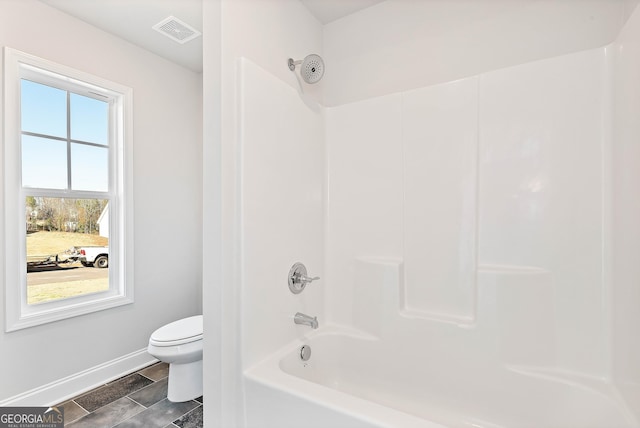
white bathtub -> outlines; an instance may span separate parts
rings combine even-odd
[[[471,353],[459,348],[454,340],[438,349],[432,349],[419,339],[418,331],[407,328],[405,333],[396,335],[394,339],[380,340],[357,331],[337,326],[327,326],[311,333],[302,341],[296,341],[246,371],[245,394],[250,412],[247,416],[247,427],[282,428],[292,426],[346,428],[385,427],[414,428],[458,427],[472,428],[628,428],[638,426],[613,387],[605,382],[542,368],[491,365],[489,358],[464,358]],[[305,343],[313,351],[310,360],[304,363],[300,358],[300,347]]]

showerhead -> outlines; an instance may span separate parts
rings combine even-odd
[[[324,63],[321,57],[315,54],[308,55],[302,60],[295,61],[290,57],[288,61],[289,70],[294,71],[296,67],[296,65],[301,64],[301,76],[306,83],[313,84],[318,82],[323,77],[324,71]]]

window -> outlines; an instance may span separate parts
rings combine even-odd
[[[6,330],[11,331],[133,302],[132,261],[132,234],[127,232],[132,222],[131,143],[131,89],[115,83],[5,47],[5,95],[4,176]]]

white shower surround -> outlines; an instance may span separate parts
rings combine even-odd
[[[353,256],[397,258],[404,260],[401,310],[409,317],[437,320],[472,327],[478,315],[479,272],[487,268],[510,276],[514,270],[546,271],[552,278],[554,295],[545,310],[557,337],[553,346],[557,364],[578,372],[603,373],[605,365],[604,326],[603,221],[605,173],[601,155],[610,142],[607,129],[606,49],[598,49],[532,62],[452,82],[327,109],[327,132],[329,180],[329,241],[327,251],[328,281],[356,282]],[[330,307],[341,323],[352,324],[350,308],[359,294],[328,286]],[[515,312],[526,318],[525,311],[535,317],[540,309],[524,307]]]
[[[613,44],[478,74],[466,78],[326,108],[317,107],[288,80],[247,60],[237,61],[239,167],[242,292],[239,296],[241,332],[239,354],[245,374],[243,427],[410,427],[462,426],[509,427],[602,426],[602,420],[624,427],[639,427],[637,399],[640,384],[639,345],[632,332],[640,317],[633,308],[638,296],[632,282],[639,274],[626,255],[637,253],[639,207],[627,195],[638,190],[640,131],[632,119],[639,111],[640,84],[631,77],[640,73],[640,14],[636,11]],[[284,277],[294,261],[304,261],[322,280],[297,297],[289,294]],[[321,327],[316,333],[292,323],[296,311],[318,315]],[[301,343],[311,344],[314,353],[307,369],[291,361]],[[402,396],[424,391],[426,412],[416,411]],[[378,399],[392,390],[395,401]],[[362,358],[369,362],[366,372],[357,364]],[[416,367],[417,356],[432,364]],[[289,206],[290,195],[300,196]]]

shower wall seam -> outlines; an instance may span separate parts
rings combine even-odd
[[[474,239],[475,243],[474,266],[475,270],[474,274],[475,282],[473,292],[473,303],[472,324],[476,322],[478,318],[479,294],[478,289],[479,283],[480,261],[480,202],[481,152],[481,113],[480,109],[481,103],[481,83],[482,75],[478,75],[476,79],[476,156],[475,161],[476,165],[475,178],[475,200]]]
[[[616,52],[614,48],[615,42],[603,48],[603,55],[604,81],[602,87],[603,100],[602,125],[602,156],[601,171],[603,182],[601,198],[602,202],[602,277],[603,321],[605,334],[603,339],[605,343],[604,370],[605,376],[609,381],[613,381],[613,332],[612,327],[613,301],[612,297],[613,277],[612,263],[613,255],[612,251],[613,247],[612,242],[613,238],[612,217],[612,152],[614,141],[614,131],[613,126],[614,116],[615,72],[615,65]]]

